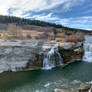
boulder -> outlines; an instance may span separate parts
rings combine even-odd
[[[91,87],[88,92],[92,92],[92,85]]]
[[[73,89],[62,90],[64,89],[54,89],[54,92],[77,92],[77,90],[72,88]]]
[[[54,89],[54,92],[67,92],[65,90],[59,89]]]
[[[78,89],[78,92],[89,92],[90,89],[91,91],[90,87],[91,89],[91,85],[83,84],[82,83]]]

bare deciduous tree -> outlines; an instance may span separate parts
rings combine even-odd
[[[16,38],[17,36],[17,30],[16,25],[12,24],[11,23],[8,27],[8,35],[13,38]]]
[[[13,39],[18,38],[19,39],[23,39],[22,30],[23,29],[19,26],[17,26],[13,24],[12,24],[8,26],[8,35]]]
[[[19,26],[17,26],[17,38],[21,39],[22,41],[23,37],[23,33],[22,35],[23,31],[22,33],[22,28]]]

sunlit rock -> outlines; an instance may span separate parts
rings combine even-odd
[[[31,42],[33,41],[21,41],[19,40],[15,42],[10,42],[8,41],[4,42],[0,41],[0,71],[1,73],[5,71],[18,71],[22,70],[27,67],[27,64],[29,63],[29,59],[31,62],[36,58],[34,57],[36,53],[40,53],[38,52],[42,50],[39,50],[39,48],[37,44],[39,43],[37,41]]]

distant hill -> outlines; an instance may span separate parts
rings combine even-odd
[[[67,31],[78,31],[89,32],[91,31],[85,30],[72,28],[66,27],[62,25],[58,24],[45,22],[37,20],[31,20],[17,17],[11,16],[4,16],[0,15],[0,29],[7,29],[8,24],[14,24],[22,26],[22,28],[26,29],[30,29],[35,30],[44,31],[42,30],[47,31],[52,30],[53,27],[57,29],[61,29]]]

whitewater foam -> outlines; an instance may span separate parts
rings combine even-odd
[[[50,70],[55,67],[57,66],[56,64],[58,61],[58,65],[62,65],[64,64],[62,63],[63,61],[61,56],[58,50],[58,44],[55,44],[45,56],[43,62],[43,69],[46,70]]]
[[[92,62],[92,37],[90,36],[85,38],[84,47],[84,52],[83,61],[88,62]]]

